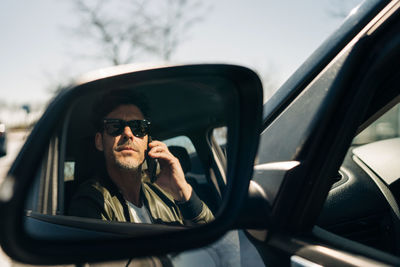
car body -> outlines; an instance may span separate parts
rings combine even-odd
[[[246,266],[246,253],[260,256],[266,266],[351,266],[400,265],[399,152],[399,113],[400,91],[398,62],[400,58],[400,1],[365,1],[345,22],[264,105],[262,122],[250,123],[260,140],[252,140],[250,131],[247,138],[229,139],[227,149],[212,139],[210,129],[203,127],[200,135],[188,130],[188,136],[196,148],[196,153],[189,154],[190,162],[196,171],[190,174],[206,200],[218,215],[215,223],[179,234],[168,232],[175,243],[170,242],[160,234],[153,243],[149,233],[144,240],[137,237],[125,242],[120,235],[131,234],[131,226],[121,226],[117,229],[105,228],[86,228],[80,236],[73,227],[80,228],[73,219],[57,218],[56,209],[46,214],[28,213],[27,217],[32,223],[27,231],[47,240],[57,237],[66,243],[42,243],[34,240],[31,247],[22,247],[21,238],[10,246],[10,238],[20,236],[4,231],[17,229],[5,222],[2,229],[2,246],[17,258],[33,263],[67,263],[87,261],[101,261],[126,258],[130,252],[134,257],[147,256],[157,253],[181,252],[210,243],[231,229],[240,229],[238,245],[243,251],[241,265]],[[214,176],[207,172],[225,169],[226,157],[246,155],[238,165],[254,169],[250,178],[245,174],[240,179],[225,183],[223,170]],[[102,251],[101,257],[90,251],[79,253],[92,238],[102,240],[102,244],[89,243]],[[175,130],[161,127],[158,131],[161,140],[177,137]],[[47,248],[53,244],[53,251],[41,254],[32,247],[39,243]],[[388,120],[380,121],[390,109],[397,112],[394,124]],[[375,129],[377,137],[360,143],[362,135]],[[10,173],[28,178],[19,172],[23,165],[18,161]],[[249,105],[242,100],[243,116],[238,115],[234,118],[241,123]],[[213,131],[224,124],[222,120],[207,123]],[[3,212],[19,206],[4,203]],[[33,203],[15,193],[18,202]],[[74,244],[76,250],[67,242],[75,239],[86,241]],[[76,108],[74,118],[86,113]],[[31,191],[30,201],[37,198],[37,191]],[[249,180],[246,188],[238,189],[245,179]],[[128,249],[137,248],[139,241],[143,249],[129,252]],[[219,199],[225,189],[228,193],[224,200]],[[158,233],[164,233],[165,229],[152,227]],[[120,249],[112,249],[111,244],[104,244],[108,240]],[[65,162],[75,154],[67,152]],[[258,149],[257,158],[253,152],[254,144]],[[46,229],[48,236],[44,236],[40,229]],[[236,148],[237,153],[229,149],[230,145]],[[69,251],[60,251],[65,244]],[[36,129],[45,129],[42,123]],[[246,198],[241,199],[241,193],[245,193]],[[192,264],[205,259],[201,257]],[[204,109],[205,113],[215,111]],[[259,107],[252,103],[254,110]],[[50,146],[58,146],[50,141]]]

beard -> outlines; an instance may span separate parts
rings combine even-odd
[[[121,170],[136,172],[140,172],[142,168],[142,163],[144,162],[139,163],[134,160],[135,159],[122,160],[116,157],[114,157],[114,162],[117,167]]]
[[[117,167],[121,170],[139,172],[141,171],[144,160],[142,160],[136,156],[134,157],[126,157],[122,156],[118,157],[118,156],[114,151],[113,156],[114,162],[116,167]],[[132,141],[128,139],[126,142],[120,145],[116,148],[116,151],[119,151],[119,147],[129,146],[130,147],[134,147],[134,145]]]

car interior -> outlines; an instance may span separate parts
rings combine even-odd
[[[329,193],[318,221],[318,226],[340,236],[392,254],[399,255],[400,249],[400,207],[400,153],[400,100],[397,82],[392,80],[377,92],[358,131],[349,148],[332,187]]]

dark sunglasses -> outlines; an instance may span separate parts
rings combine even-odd
[[[131,130],[134,136],[139,137],[143,137],[148,134],[150,126],[150,122],[146,120],[135,120],[127,121],[120,119],[104,119],[103,121],[104,129],[108,135],[112,136],[116,136],[121,135],[127,125]]]

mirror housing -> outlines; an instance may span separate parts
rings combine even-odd
[[[11,257],[19,261],[32,264],[64,264],[110,260],[157,255],[202,246],[215,240],[233,227],[248,193],[249,182],[252,176],[254,160],[258,146],[262,109],[262,87],[259,77],[252,71],[243,67],[231,65],[188,65],[139,70],[133,70],[128,67],[116,68],[106,71],[100,71],[65,89],[51,102],[46,111],[34,128],[0,187],[0,242],[5,252]],[[90,237],[83,234],[75,239],[54,238],[29,234],[25,226],[26,220],[25,206],[29,192],[50,140],[70,111],[71,106],[75,106],[78,101],[99,91],[105,91],[115,87],[123,87],[128,84],[135,86],[146,92],[146,87],[162,88],[159,93],[170,89],[173,96],[183,100],[187,97],[183,90],[180,94],[176,86],[180,83],[198,87],[191,91],[190,96],[203,97],[203,90],[212,99],[221,104],[223,114],[227,115],[228,131],[227,153],[228,163],[226,173],[227,184],[224,200],[215,220],[208,224],[183,230],[159,226],[158,231],[147,231],[145,225],[122,226],[136,229],[136,234],[112,234],[103,232],[100,227],[98,236]],[[197,105],[193,98],[188,106],[183,109],[198,109],[200,113],[210,112],[211,107]],[[185,113],[173,115],[184,120]],[[158,98],[161,104],[162,95]],[[162,135],[162,129],[157,130]]]
[[[5,124],[0,121],[0,157],[6,156],[7,154],[7,135],[6,128]]]

